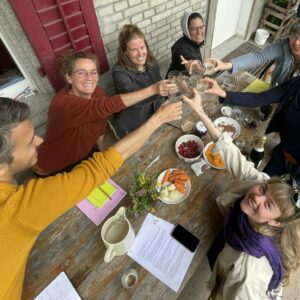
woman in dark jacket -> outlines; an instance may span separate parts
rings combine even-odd
[[[126,93],[136,91],[150,86],[162,80],[161,79],[158,65],[150,50],[144,35],[140,29],[135,25],[130,25],[130,24],[123,27],[119,35],[118,63],[113,66],[112,75],[115,88],[118,93]],[[160,106],[165,99],[159,95],[154,95],[143,101],[125,109],[120,112],[116,113],[112,122],[116,135],[120,138],[134,130],[146,121]]]
[[[185,70],[189,71],[191,63],[196,60],[202,62],[202,57],[200,49],[204,44],[205,34],[205,27],[202,16],[196,12],[185,12],[181,19],[181,25],[183,36],[177,40],[174,44],[171,49],[172,53],[172,57],[171,64],[169,68],[168,73],[174,70],[185,71]],[[189,62],[182,65],[182,60],[181,56]]]

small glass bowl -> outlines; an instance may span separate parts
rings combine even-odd
[[[123,273],[121,281],[124,288],[129,289],[133,288],[136,284],[138,280],[138,275],[136,270],[132,268]]]

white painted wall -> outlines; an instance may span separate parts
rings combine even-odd
[[[247,33],[251,15],[252,11],[253,3],[254,5],[254,0],[243,0],[242,3],[239,14],[238,22],[236,31],[236,35],[241,37],[245,38]]]
[[[215,25],[213,37],[212,48],[214,48],[222,43],[231,37],[237,35],[241,37],[245,37],[250,16],[252,6],[254,0],[219,0],[218,2],[216,16],[215,21]]]

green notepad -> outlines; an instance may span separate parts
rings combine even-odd
[[[102,206],[109,197],[107,196],[111,196],[110,197],[115,193],[116,189],[113,185],[106,181],[103,185],[100,186],[95,188],[87,197],[87,198],[89,201],[90,202],[97,207],[98,207]]]
[[[269,84],[259,79],[255,79],[250,85],[243,90],[243,92],[248,92],[257,93],[265,91],[269,89]]]

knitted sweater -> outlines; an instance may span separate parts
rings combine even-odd
[[[111,148],[108,151],[95,153],[93,157],[74,168],[72,172],[59,174],[54,176],[43,179],[33,179],[18,187],[12,184],[2,182],[0,185],[0,257],[1,261],[0,276],[0,300],[14,300],[21,299],[22,287],[27,259],[31,249],[41,231],[43,230],[57,218],[84,198],[98,185],[102,183],[113,174],[123,164],[123,159],[117,151]]]
[[[91,99],[86,99],[70,94],[65,90],[61,90],[53,99],[49,108],[47,129],[43,144],[39,147],[37,169],[47,174],[56,172],[75,163],[79,162],[87,156],[95,144],[99,136],[104,134],[107,126],[106,119],[115,112],[118,112],[126,107],[119,95],[110,97],[105,95],[103,90],[97,87],[93,94]]]

